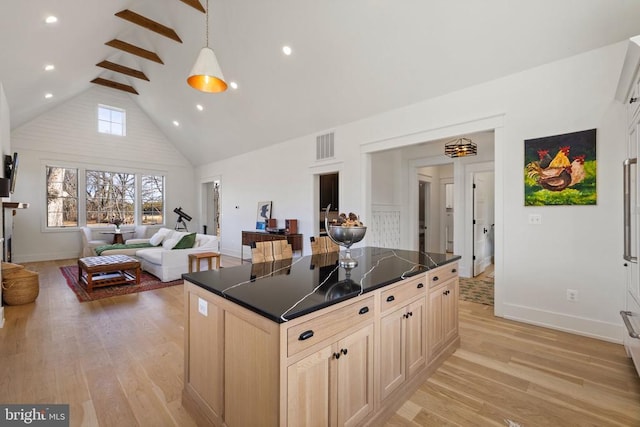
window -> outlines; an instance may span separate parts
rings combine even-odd
[[[146,224],[144,225],[164,224],[164,175],[146,175],[127,172],[116,172],[64,167],[46,166],[47,204],[47,218],[46,227],[53,228],[86,226],[107,226],[117,219],[121,220],[122,224],[129,225]],[[84,181],[79,178],[84,177]]]
[[[47,227],[73,227],[78,226],[78,170],[74,168],[52,167],[47,165],[46,170],[47,206]]]
[[[135,224],[135,175],[128,173],[115,173],[113,172],[86,170],[86,223],[88,226],[105,224],[110,224],[115,219],[120,219],[123,224]]]
[[[143,175],[141,178],[141,195],[142,217],[142,224],[150,225],[155,224],[161,224],[165,221],[163,220],[164,204],[164,176],[147,176]]]
[[[126,114],[125,110],[104,105],[98,105],[98,131],[101,133],[105,133],[113,135],[124,136],[126,135],[126,124],[125,122]]]

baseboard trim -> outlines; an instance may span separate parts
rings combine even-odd
[[[624,332],[622,324],[617,324],[576,316],[518,305],[505,303],[503,306],[503,317],[507,319],[521,322],[588,337],[618,344],[622,344],[623,340]]]
[[[80,257],[80,254],[76,251],[68,251],[64,252],[60,251],[61,252],[49,253],[27,254],[23,255],[14,253],[12,257],[12,262],[17,263],[36,262],[69,259],[76,259]]]

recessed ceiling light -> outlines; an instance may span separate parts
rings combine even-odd
[[[55,23],[59,20],[58,19],[56,16],[50,15],[52,16],[48,16],[45,20],[46,23],[49,24]]]
[[[282,50],[284,54],[288,56],[291,55],[292,51],[292,50],[290,46],[283,46]]]
[[[174,126],[178,127],[180,124],[177,120],[174,120],[173,123]]]
[[[201,104],[197,104],[196,107],[199,111],[203,111],[204,109],[204,108]]]
[[[53,94],[51,93],[47,93],[43,96],[47,99],[49,99],[53,97]]]
[[[236,82],[232,81],[230,82],[230,86],[232,89],[236,89],[238,88],[238,84]]]
[[[51,64],[47,64],[46,66],[45,64],[44,70],[47,71],[51,71],[55,69],[55,66]]]

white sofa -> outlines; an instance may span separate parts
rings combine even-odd
[[[193,253],[206,252],[219,252],[219,244],[217,236],[198,234],[196,236],[194,247],[186,249],[172,249],[172,242],[174,246],[179,237],[190,233],[181,232],[177,232],[167,229],[159,229],[160,233],[165,232],[167,234],[157,246],[142,248],[120,249],[106,250],[101,253],[101,256],[121,254],[133,256],[140,260],[142,269],[154,275],[164,282],[180,279],[183,273],[187,273],[189,269],[189,265],[188,255]],[[155,235],[150,239],[137,239],[127,242],[136,243],[149,242]],[[201,268],[206,269],[207,260],[201,260]]]

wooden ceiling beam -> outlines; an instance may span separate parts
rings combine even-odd
[[[123,41],[116,39],[114,39],[104,44],[126,52],[143,58],[157,63],[164,64],[160,57],[155,53]]]
[[[150,81],[148,77],[141,71],[118,64],[108,61],[104,60],[97,64],[96,65],[103,68],[116,72],[123,74],[146,81]]]
[[[115,16],[125,20],[173,40],[182,44],[182,41],[175,31],[171,28],[152,20],[128,9],[115,13]]]
[[[110,80],[98,77],[92,80],[91,83],[92,83],[123,91],[134,94],[138,95],[139,93],[132,86],[120,83]]]
[[[202,5],[199,0],[179,0],[186,4],[193,7],[194,8],[203,13],[206,13],[206,11],[204,7]]]

